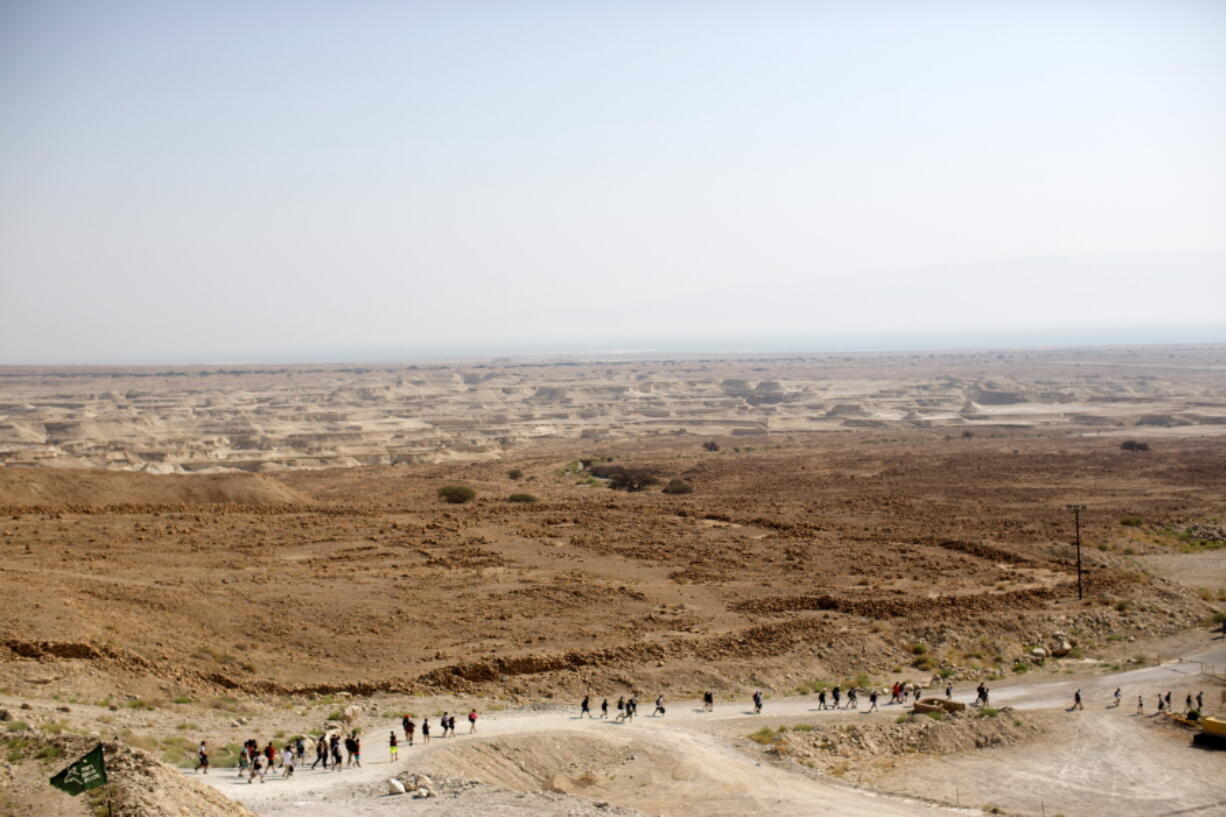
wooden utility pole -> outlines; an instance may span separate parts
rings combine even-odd
[[[1075,541],[1077,556],[1077,570],[1078,600],[1083,600],[1083,579],[1080,528],[1080,512],[1086,510],[1087,506],[1082,504],[1070,504],[1065,507],[1073,511],[1075,520]]]

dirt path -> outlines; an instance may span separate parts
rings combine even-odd
[[[313,816],[381,815],[389,809],[414,815],[587,814],[597,799],[653,814],[723,816],[757,813],[803,817],[835,814],[844,817],[931,817],[968,812],[857,788],[759,763],[715,731],[747,734],[760,726],[824,718],[846,718],[850,713],[818,712],[813,696],[768,700],[763,716],[755,716],[746,702],[722,703],[706,714],[689,702],[671,705],[666,718],[640,717],[631,723],[578,719],[573,710],[514,712],[481,719],[479,733],[402,749],[399,763],[389,763],[383,739],[387,721],[372,729],[365,767],[337,773],[301,770],[290,782],[271,776],[266,784],[240,782],[232,773],[210,775],[209,783],[265,817],[280,817],[308,808]],[[1222,759],[1187,747],[1187,742],[1147,723],[1157,691],[1175,688],[1175,701],[1199,687],[1216,697],[1212,679],[1200,673],[1204,664],[1226,665],[1226,642],[1219,642],[1186,660],[1105,676],[1033,681],[1021,679],[993,690],[992,705],[1029,709],[1067,708],[1074,690],[1080,687],[1088,709],[1069,715],[1069,724],[1036,752],[1033,747],[1012,747],[921,761],[902,778],[887,781],[893,791],[977,807],[991,803],[1010,810],[1087,815],[1098,814],[1104,798],[1129,800],[1112,811],[1119,817],[1142,817],[1185,810],[1190,815],[1226,814],[1226,798],[1212,770]],[[408,770],[482,779],[498,786],[429,802],[382,796],[383,780]],[[903,708],[887,706],[865,718],[894,719]],[[1146,696],[1146,715],[1135,716],[1137,694]],[[1124,706],[1111,707],[1111,692],[1123,689]],[[954,698],[967,701],[975,694],[969,687],[957,690]]]

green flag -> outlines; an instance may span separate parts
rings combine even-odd
[[[50,779],[50,784],[74,796],[84,791],[106,784],[107,780],[103,751],[103,747],[100,743],[97,747],[61,771]]]

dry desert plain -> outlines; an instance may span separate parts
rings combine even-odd
[[[1154,711],[1157,693],[1204,694],[1206,712],[1221,712],[1226,649],[1210,629],[1226,598],[1226,346],[1183,346],[934,354],[466,362],[455,364],[125,369],[0,369],[0,610],[0,814],[86,815],[103,806],[99,796],[70,798],[44,783],[74,752],[104,738],[117,772],[109,790],[116,814],[397,814],[936,815],[973,807],[1015,814],[1226,814],[1225,756],[1192,746],[1188,730]],[[364,767],[250,784],[233,775],[234,746],[249,737],[275,741],[335,728],[364,730]],[[992,687],[993,708],[933,719],[892,703],[868,714],[867,692],[905,679],[969,702],[979,682]],[[391,763],[386,738],[405,712],[428,718],[477,707],[481,731],[407,748]],[[639,694],[641,716],[630,723],[577,721],[577,701]],[[430,772],[437,797],[385,796],[387,777]],[[858,712],[818,710],[816,691],[835,684],[862,690]],[[1070,503],[1083,503],[1084,600],[1078,600]],[[197,740],[213,746],[213,774],[189,773]],[[442,485],[470,486],[476,498],[451,505],[437,495]],[[623,476],[657,480],[634,492],[609,487]],[[695,711],[702,690],[716,693],[715,712]],[[768,694],[762,716],[747,705],[755,688]],[[668,702],[665,717],[650,717],[658,693]],[[1082,687],[1086,710],[1065,712]]]

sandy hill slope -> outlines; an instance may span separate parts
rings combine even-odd
[[[0,813],[17,817],[81,817],[107,812],[103,804],[110,799],[114,817],[151,817],[155,815],[190,815],[194,817],[253,817],[252,812],[209,787],[159,762],[144,752],[116,742],[103,741],[109,784],[72,797],[50,786],[47,781],[54,774],[97,745],[97,739],[75,736],[48,737],[20,731],[7,733],[0,741],[5,752],[0,762]]]
[[[98,506],[128,504],[200,504],[233,503],[245,505],[277,505],[303,502],[309,499],[270,477],[241,473],[194,475],[155,475],[127,472],[20,468],[0,470],[0,505],[91,505]]]

